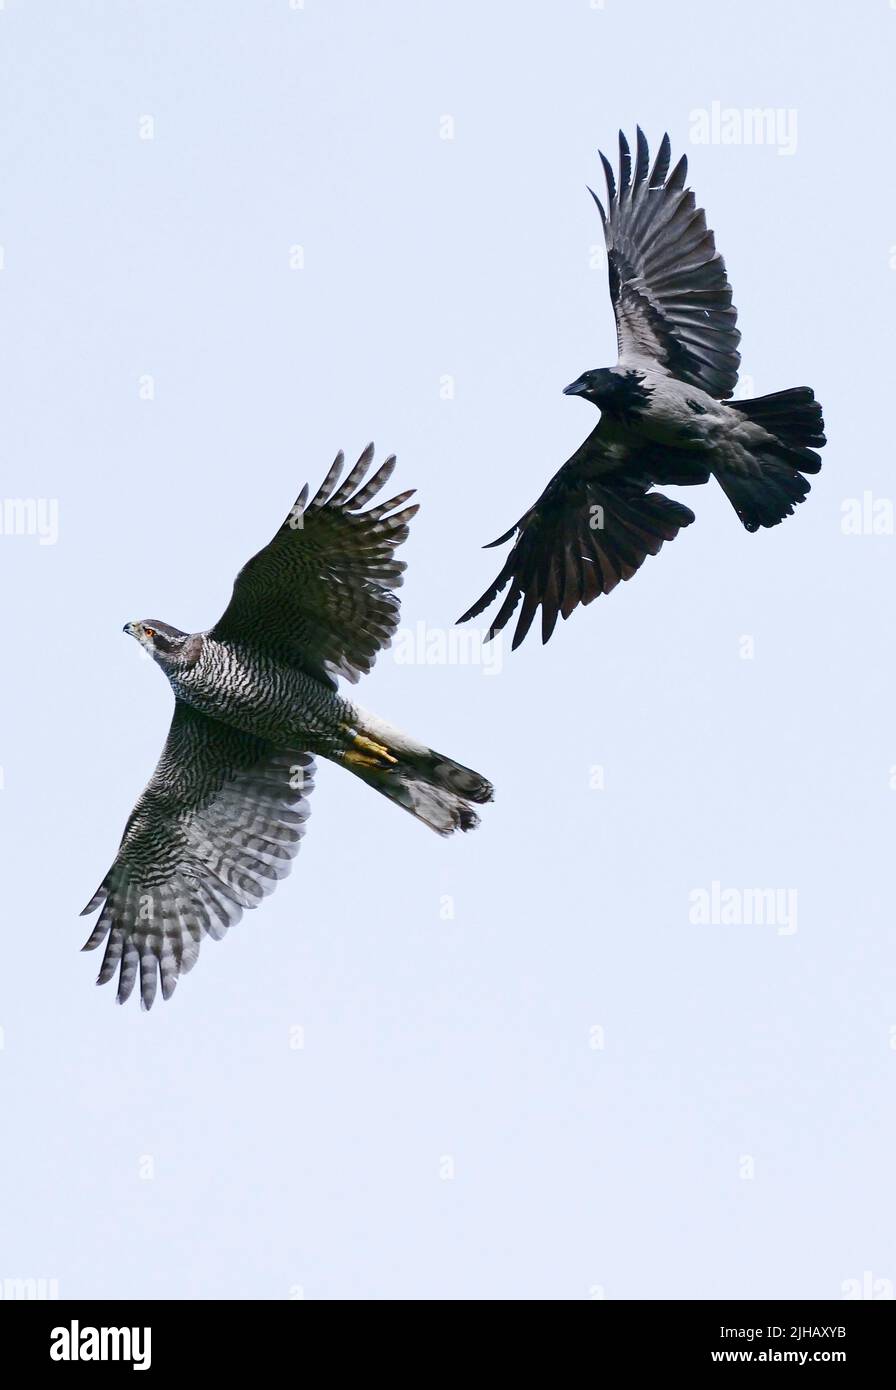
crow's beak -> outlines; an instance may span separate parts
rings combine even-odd
[[[581,377],[564,388],[563,389],[563,395],[572,396],[582,394],[587,390],[587,385],[583,378]]]

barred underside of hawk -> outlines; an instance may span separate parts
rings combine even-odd
[[[176,709],[156,771],[131,814],[115,862],[83,913],[102,910],[84,949],[106,944],[98,984],[118,975],[118,1002],[128,999],[139,976],[142,1005],[150,1009],[160,984],[165,999],[196,962],[203,937],[219,938],[288,874],[305,830],[317,755],[341,765],[441,835],[472,828],[479,822],[472,805],[492,799],[492,787],[485,778],[393,728],[338,694],[339,677],[355,683],[392,639],[401,612],[397,595],[406,565],[394,557],[417,510],[408,491],[370,507],[396,466],[393,455],[365,482],[374,458],[371,444],[345,478],[341,452],[311,501],[306,487],[272,540],[240,571],[223,617],[206,633],[188,634],[152,618],[125,627],[162,668],[174,691]]]

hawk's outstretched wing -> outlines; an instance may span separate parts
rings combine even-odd
[[[608,257],[610,292],[616,320],[620,364],[635,364],[647,358],[673,376],[720,399],[732,395],[740,362],[735,310],[725,268],[702,209],[697,209],[693,192],[684,189],[688,159],[683,155],[669,176],[670,143],[665,134],[651,172],[647,141],[639,127],[634,173],[629,146],[621,130],[619,136],[620,162],[618,190],[609,160],[601,153],[608,191],[607,211],[592,190],[603,223]]]
[[[513,650],[525,639],[539,606],[542,610],[542,642],[548,642],[560,615],[566,620],[579,604],[586,605],[636,573],[648,555],[656,555],[663,544],[696,519],[689,508],[649,489],[654,481],[673,483],[705,481],[708,474],[702,461],[646,447],[639,449],[616,443],[608,445],[600,437],[600,425],[557,473],[534,505],[509,532],[491,544],[497,545],[515,537],[513,547],[494,583],[459,620],[464,622],[480,614],[509,585],[509,591],[488,632],[489,640],[505,627],[522,599],[522,608],[512,643]]]
[[[383,486],[395,468],[395,456],[390,456],[363,487],[375,453],[371,443],[340,486],[345,456],[340,452],[316,495],[309,502],[307,485],[272,541],[248,562],[236,579],[230,604],[209,635],[227,641],[250,640],[334,686],[337,675],[354,682],[370,670],[380,649],[388,646],[399,620],[400,602],[393,591],[401,585],[405,564],[394,559],[394,551],[408,536],[408,523],[419,508],[402,506],[414,492],[406,491],[365,511],[360,510]]]
[[[118,1003],[130,997],[139,967],[143,1007],[151,1008],[160,974],[164,999],[172,995],[179,976],[194,966],[203,936],[220,939],[246,908],[253,908],[289,873],[309,812],[306,798],[313,787],[314,761],[308,753],[281,749],[213,720],[178,700],[166,743],[154,774],[131,814],[115,862],[82,916],[102,905],[101,917],[83,949],[95,949],[109,936],[97,983],[106,983],[119,968]]]

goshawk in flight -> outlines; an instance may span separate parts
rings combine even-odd
[[[696,519],[690,509],[652,490],[653,484],[692,485],[716,477],[748,532],[780,523],[811,490],[804,474],[816,474],[822,465],[814,450],[825,443],[821,408],[809,387],[800,387],[749,400],[731,401],[740,362],[735,310],[723,260],[692,192],[685,190],[686,156],[670,172],[670,141],[665,134],[651,170],[647,141],[639,128],[634,169],[627,141],[621,131],[618,189],[609,160],[601,153],[608,188],[607,211],[592,192],[603,223],[618,344],[618,364],[586,372],[564,390],[600,407],[601,421],[522,518],[492,546],[516,538],[505,565],[488,591],[459,619],[463,622],[481,613],[509,583],[510,589],[491,626],[490,636],[503,629],[523,599],[512,647],[520,645],[541,605],[543,642],[548,641],[558,620],[634,575],[645,559]]]
[[[405,506],[410,490],[362,511],[392,475],[396,458],[390,456],[365,484],[375,453],[370,445],[342,483],[342,452],[310,502],[307,485],[275,537],[239,572],[227,610],[209,632],[188,634],[154,619],[125,625],[167,676],[176,697],[171,727],[155,773],[130,815],[116,860],[82,915],[103,909],[84,949],[94,949],[109,937],[97,983],[105,983],[119,970],[118,1002],[130,997],[139,968],[143,1006],[152,1006],[159,976],[164,999],[196,961],[203,936],[220,939],[246,908],[254,908],[288,873],[304,832],[316,754],[341,765],[442,835],[474,828],[479,821],[470,804],[491,801],[494,791],[486,779],[375,718],[338,693],[337,676],[355,682],[372,668],[378,650],[388,646],[399,619],[398,589],[406,565],[393,557],[418,506]]]

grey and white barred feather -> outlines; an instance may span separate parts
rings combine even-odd
[[[271,651],[334,685],[340,676],[354,683],[372,668],[378,651],[388,646],[399,621],[400,605],[394,591],[402,585],[405,563],[394,559],[395,550],[408,536],[408,525],[419,506],[404,506],[414,491],[409,489],[365,511],[361,510],[383,487],[393,473],[397,458],[391,454],[365,484],[375,453],[371,443],[339,486],[345,460],[341,450],[312,500],[306,485],[273,540],[244,567],[237,579],[230,604],[209,635],[223,641],[248,640]]]
[[[246,909],[255,907],[290,871],[309,813],[307,798],[313,788],[314,760],[305,751],[283,751],[207,717],[178,700],[165,749],[154,774],[131,815],[115,862],[82,916],[102,905],[101,916],[83,949],[94,949],[109,937],[97,983],[106,983],[119,971],[118,1003],[130,997],[139,969],[143,1007],[151,1008],[160,976],[163,998],[170,998],[179,977],[195,964],[203,936],[220,940]]]
[[[273,539],[238,575],[227,611],[208,633],[187,634],[154,619],[125,626],[165,672],[176,697],[174,717],[157,769],[130,817],[116,860],[84,914],[102,909],[85,949],[107,944],[97,983],[106,983],[118,970],[118,1001],[125,1002],[139,977],[142,1004],[150,1009],[161,981],[163,998],[170,998],[180,975],[193,968],[203,937],[219,938],[288,874],[305,828],[316,752],[345,767],[439,833],[472,828],[478,821],[468,803],[492,798],[488,781],[359,710],[337,692],[336,677],[355,681],[372,666],[378,651],[388,645],[399,619],[398,589],[406,566],[393,558],[418,507],[406,505],[410,491],[362,511],[390,477],[396,462],[393,455],[366,481],[374,454],[370,445],[340,484],[345,459],[341,452],[310,503],[306,487]]]

